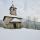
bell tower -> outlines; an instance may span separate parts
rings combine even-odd
[[[18,15],[16,13],[16,9],[17,9],[14,5],[12,0],[12,4],[9,10],[10,10],[10,14],[13,15]]]

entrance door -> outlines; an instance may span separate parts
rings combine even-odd
[[[16,28],[16,23],[14,23],[14,28]]]

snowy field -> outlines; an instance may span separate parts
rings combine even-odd
[[[40,40],[40,30],[36,30],[23,28],[19,29],[8,29],[0,28],[0,40]]]

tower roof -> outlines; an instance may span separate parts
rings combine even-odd
[[[12,0],[12,6],[11,4],[10,11],[11,9],[11,8],[16,9],[17,9],[14,5]]]

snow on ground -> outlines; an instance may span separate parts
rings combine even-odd
[[[0,40],[40,40],[40,30],[36,30],[23,28],[19,29],[8,29],[0,28]]]

